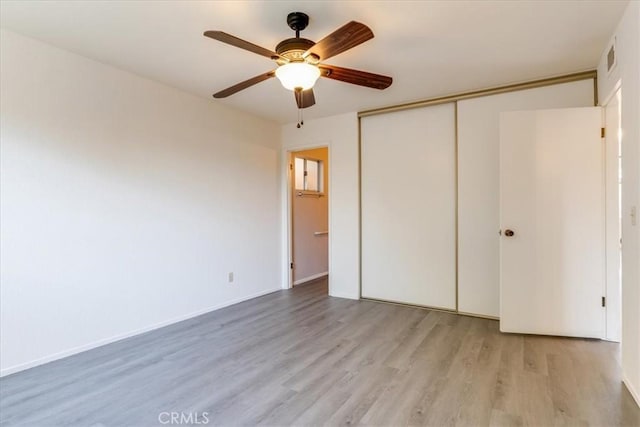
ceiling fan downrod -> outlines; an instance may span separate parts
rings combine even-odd
[[[287,23],[290,28],[296,32],[296,38],[300,38],[300,31],[302,31],[308,26],[309,20],[309,16],[302,12],[293,12],[288,14],[287,19]]]

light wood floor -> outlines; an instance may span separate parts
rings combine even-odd
[[[161,426],[158,416],[163,412],[197,413],[201,422],[205,411],[210,425],[435,425],[540,425],[640,426],[640,411],[620,381],[619,345],[601,341],[499,334],[498,322],[381,303],[326,297],[326,281],[272,294],[1,379],[0,384],[0,422],[4,425]]]

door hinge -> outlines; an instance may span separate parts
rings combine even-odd
[[[603,126],[601,129],[601,138],[605,138],[605,129]]]
[[[601,299],[601,301],[602,307],[606,307],[606,297],[603,296]]]
[[[294,264],[292,261],[290,264],[290,269],[293,269],[294,268]]]
[[[293,170],[293,164],[290,164],[290,170]]]

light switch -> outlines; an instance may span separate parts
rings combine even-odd
[[[636,206],[632,206],[630,210],[631,225],[634,226],[637,224],[637,210]]]

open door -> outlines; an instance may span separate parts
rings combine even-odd
[[[501,216],[500,275],[500,330],[506,332],[600,338],[604,337],[605,315],[604,303],[605,287],[605,247],[604,148],[601,134],[602,112],[598,107],[508,112],[500,116],[500,212]]]

